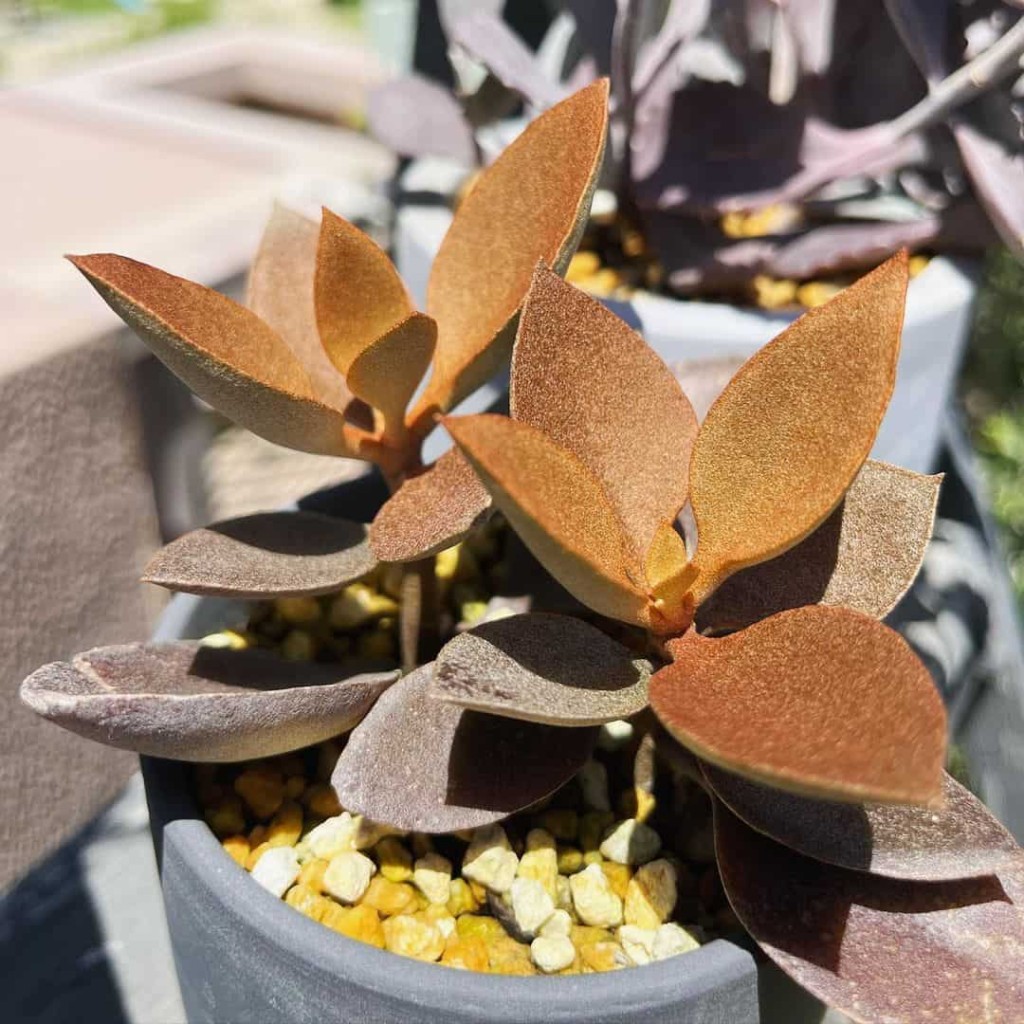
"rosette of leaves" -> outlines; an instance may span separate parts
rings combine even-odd
[[[377,465],[409,517],[395,520],[403,555],[396,558],[387,528],[375,545],[372,526],[305,510],[266,513],[220,522],[179,537],[155,555],[143,578],[176,591],[247,599],[326,594],[371,572],[382,557],[390,561],[421,560],[466,533],[490,502],[472,471],[455,451],[424,469],[420,445],[441,411],[450,410],[507,362],[518,314],[538,258],[566,267],[585,222],[607,135],[607,83],[600,80],[559,104],[531,124],[478,181],[456,215],[431,270],[425,314],[416,311],[387,255],[357,228],[325,210],[320,226],[279,207],[271,218],[251,275],[247,308],[216,292],[120,255],[90,255],[70,258],[111,307],[195,393],[233,421],[278,444],[320,454],[361,459]],[[397,675],[393,671],[362,673],[358,664],[294,666],[263,652],[201,649],[195,642],[98,649],[38,670],[23,686],[23,698],[42,715],[97,740],[158,756],[204,761],[265,756],[316,742],[351,728]],[[403,659],[410,665],[416,656],[425,565],[408,569],[408,599],[403,601]],[[407,410],[428,369],[430,376],[412,407]]]
[[[738,370],[700,424],[679,382],[640,337],[605,308],[541,266],[524,307],[513,354],[511,416],[447,417],[445,424],[524,543],[555,578],[592,612],[646,632],[657,669],[580,617],[532,613],[486,622],[449,641],[436,660],[391,687],[351,736],[332,780],[344,805],[403,828],[445,830],[484,824],[513,810],[528,779],[560,760],[567,776],[593,741],[596,725],[651,708],[714,802],[717,859],[726,891],[742,924],[780,966],[822,1000],[864,1021],[1016,1019],[1024,1013],[1020,952],[1024,942],[1024,853],[979,801],[943,772],[947,715],[929,674],[901,637],[881,622],[918,571],[932,524],[939,480],[867,459],[894,384],[908,273],[903,253],[792,325]],[[683,511],[692,528],[687,539],[678,525]]]
[[[615,181],[622,216],[643,232],[675,292],[719,291],[742,287],[757,274],[800,279],[873,265],[901,247],[975,252],[999,238],[1019,257],[1024,229],[1024,172],[1019,81],[1024,29],[1016,0],[671,0],[565,0],[553,5],[569,13],[576,33],[562,68],[527,47],[491,8],[448,20],[451,47],[487,68],[488,96],[497,84],[539,111],[597,73],[612,75]],[[384,86],[370,109],[370,125],[390,146],[413,155],[435,152],[465,160],[481,127],[479,89],[454,98],[434,83],[407,80]],[[720,217],[770,207],[778,208],[747,238],[723,231]],[[412,102],[435,122],[431,131],[407,113]],[[485,106],[493,117],[510,107]]]

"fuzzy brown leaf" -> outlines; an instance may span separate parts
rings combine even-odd
[[[692,631],[668,645],[673,662],[652,677],[650,699],[655,712],[675,738],[705,760],[752,780],[807,796],[853,802],[915,803],[932,806],[941,798],[947,717],[930,675],[900,635],[870,617],[842,608],[814,606],[784,612],[723,639],[708,639]]]
[[[513,355],[511,390],[511,416],[538,428],[590,467],[603,484],[638,551],[645,552],[662,522],[674,520],[687,498],[688,463],[698,424],[694,412],[671,372],[644,340],[605,306],[542,266],[537,268],[522,314]]]
[[[716,802],[716,852],[723,885],[738,918],[764,951],[803,987],[830,1006],[860,1022],[960,1024],[965,1021],[1024,1021],[1024,976],[1021,971],[1021,953],[1024,948],[1024,861],[1020,857],[997,876],[940,883],[918,883],[881,878],[824,864],[798,854],[752,830]]]
[[[288,662],[269,653],[255,650],[234,651],[200,646],[195,641],[163,644],[138,644],[95,649],[78,655],[70,663],[58,662],[40,668],[22,684],[21,697],[38,714],[91,740],[157,757],[191,761],[235,761],[274,755],[316,743],[351,729],[398,676],[397,671],[356,674],[358,667]]]
[[[324,208],[319,239],[314,290],[316,317],[320,338],[330,360],[345,375],[358,354],[413,312],[412,303],[400,278],[387,254],[364,232]]]
[[[747,825],[798,852],[830,864],[892,878],[922,881],[954,880],[993,874],[1023,854],[1014,839],[978,799],[948,775],[944,775],[944,806],[939,810],[875,804],[856,805],[810,799],[759,785],[707,764],[702,772],[718,798]]]
[[[525,423],[492,415],[445,419],[445,426],[468,458],[500,509],[537,559],[573,595],[601,614],[635,623],[643,623],[647,601],[636,581],[643,580],[643,567],[610,500],[597,478],[576,456],[555,444],[544,433]]]
[[[433,409],[450,410],[496,372],[509,355],[517,315],[539,260],[563,273],[582,235],[603,157],[607,123],[608,83],[603,79],[569,97],[534,120],[477,181],[463,201],[434,261],[428,285],[427,312],[438,321],[439,335],[432,379],[417,409],[424,415]]]
[[[387,692],[351,736],[336,765],[331,781],[344,807],[392,827],[434,833],[473,828],[496,822],[552,793],[576,773],[590,754],[597,729],[564,729],[478,713],[432,698],[429,693],[434,667],[432,663],[415,670]]]
[[[435,666],[430,695],[466,708],[531,722],[567,726],[597,725],[634,715],[646,707],[650,665],[645,661],[633,658],[628,650],[591,625],[569,616],[533,613],[487,622],[454,638],[440,651]]]
[[[695,442],[690,469],[690,492],[698,533],[696,561],[701,573],[695,593],[698,604],[729,575],[742,568],[777,556],[804,538],[833,511],[868,456],[894,386],[908,275],[905,252],[854,284],[826,304],[807,313],[744,364],[709,411]]]
[[[274,596],[316,595],[331,592],[371,571],[378,563],[370,548],[366,525],[312,512],[292,511],[275,513],[262,513],[219,522],[187,533],[159,550],[146,567],[143,580],[175,591],[253,599]]]
[[[345,380],[328,358],[320,339],[317,327],[314,300],[314,281],[320,229],[319,224],[276,203],[266,227],[248,281],[246,305],[281,336],[307,371],[316,394],[327,404],[344,409],[351,399]]]
[[[377,513],[370,528],[370,543],[375,554],[381,561],[396,562],[414,561],[434,554],[458,542],[487,515],[491,507],[491,496],[458,448],[448,451],[422,474],[406,480]]]
[[[341,409],[326,405],[316,396],[308,374],[285,342],[250,310],[207,288],[121,256],[102,254],[69,258],[113,309],[173,372],[199,396],[235,422],[280,445],[319,454],[354,455]]]
[[[701,607],[698,618],[701,630],[737,630],[783,610],[819,603],[850,608],[881,619],[892,610],[917,576],[931,535],[941,476],[925,476],[894,466],[870,460],[866,462],[835,512],[804,540],[780,556],[740,572],[729,578]]]

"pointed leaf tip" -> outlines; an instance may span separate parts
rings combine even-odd
[[[21,698],[38,714],[93,741],[151,756],[190,761],[235,761],[278,754],[315,743],[351,729],[397,677],[397,671],[356,674],[358,666],[292,663],[258,650],[235,651],[203,647],[194,641],[165,644],[138,644],[95,649],[76,656],[71,663],[56,663],[42,667],[22,683]]]
[[[262,513],[219,522],[183,535],[157,552],[146,568],[143,580],[181,592],[257,599],[272,596],[290,596],[326,594],[370,572],[378,563],[370,548],[365,525],[311,512],[292,511],[276,513]]]
[[[439,335],[433,376],[418,410],[436,407],[447,412],[496,372],[508,355],[516,316],[526,294],[538,259],[563,272],[584,229],[604,152],[607,125],[608,83],[603,79],[567,98],[535,119],[478,179],[458,210],[433,264],[428,287],[427,312],[438,321]]]
[[[777,556],[804,538],[833,511],[868,456],[894,386],[908,276],[905,251],[840,293],[825,305],[809,311],[744,364],[709,410],[694,445],[690,468],[690,492],[698,533],[696,560],[702,574],[695,595],[699,603],[728,576],[739,569]]]
[[[434,668],[432,663],[413,671],[388,692],[352,734],[338,761],[331,781],[343,805],[373,820],[402,829],[436,833],[455,831],[494,823],[556,791],[578,771],[590,754],[598,731],[594,728],[556,728],[466,710],[428,695]]]
[[[431,695],[466,708],[531,722],[567,726],[597,725],[634,715],[646,707],[650,665],[633,658],[628,650],[591,625],[567,616],[532,612],[482,624],[450,641],[441,651],[435,664]]]
[[[286,343],[253,312],[210,289],[133,260],[112,254],[68,257],[114,311],[125,321],[165,364],[199,396],[229,418],[277,444],[319,454],[353,455],[346,437],[346,426],[341,409],[326,405],[315,396],[309,375]]]
[[[900,636],[874,619],[846,609],[814,606],[784,612],[723,639],[707,639],[692,631],[670,645],[674,662],[654,675],[649,698],[658,717],[677,740],[711,763],[755,781],[806,796],[852,802],[914,803],[932,807],[941,798],[946,736],[946,714],[930,675]]]

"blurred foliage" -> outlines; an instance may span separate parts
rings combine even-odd
[[[994,513],[1003,530],[1011,570],[1019,597],[1024,605],[1024,268],[1004,250],[992,255],[987,264],[984,284],[979,298],[976,323],[963,379],[965,404],[974,432],[975,441],[988,482]]]

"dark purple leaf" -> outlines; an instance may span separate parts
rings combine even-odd
[[[1024,154],[1007,152],[1001,145],[964,122],[954,125],[954,133],[963,159],[977,194],[996,227],[1004,243],[1019,257],[1024,257]]]

